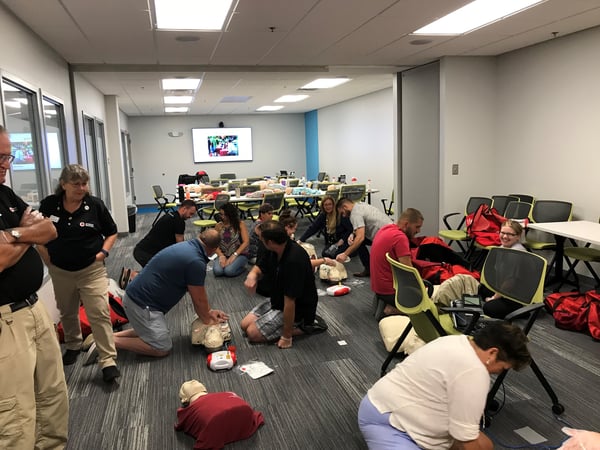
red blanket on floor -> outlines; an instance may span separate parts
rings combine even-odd
[[[200,397],[186,407],[179,408],[177,412],[178,422],[175,426],[175,430],[181,430],[195,437],[196,441],[194,446],[195,450],[221,449],[228,443],[249,438],[264,422],[263,414],[253,410],[251,406],[233,392],[220,392],[218,393],[210,393]]]

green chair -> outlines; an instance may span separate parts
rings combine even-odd
[[[153,197],[157,205],[158,212],[153,222],[152,227],[156,223],[162,214],[171,211],[175,211],[176,207],[177,209],[176,196],[173,194],[164,194],[161,185],[152,185],[153,193]]]
[[[533,205],[531,212],[530,219],[532,223],[555,222],[559,222],[570,221],[572,217],[572,203],[563,201],[549,200],[537,200]],[[522,243],[528,250],[533,251],[535,250],[540,251],[546,250],[555,251],[557,247],[556,241],[550,234],[547,240],[540,240],[544,236],[539,236],[539,239],[533,239],[528,231],[526,237],[526,240]],[[556,254],[555,252],[549,266],[550,270],[556,262]]]
[[[531,213],[532,205],[533,204],[521,201],[512,201],[507,204],[504,216],[508,219],[520,220],[524,220],[529,218]]]
[[[201,208],[198,213],[200,220],[204,220],[204,214],[207,214],[208,216],[207,220],[212,220],[215,215],[219,210],[222,205],[229,202],[230,198],[230,193],[220,192],[215,198],[215,200],[212,206]]]
[[[517,197],[519,201],[529,203],[533,205],[535,202],[535,197],[531,195],[527,194],[509,194],[509,196],[516,197]]]
[[[339,198],[347,198],[351,200],[356,203],[364,200],[366,196],[366,184],[353,184],[349,185],[342,185],[340,189]]]
[[[443,216],[443,222],[447,228],[446,230],[441,230],[437,233],[440,237],[447,240],[449,245],[451,245],[453,241],[457,243],[463,253],[467,253],[467,249],[463,247],[462,242],[467,242],[471,240],[467,233],[466,229],[463,228],[467,216],[475,212],[481,204],[485,204],[491,207],[492,199],[487,197],[470,197],[465,208],[465,210],[461,219],[456,228],[453,228],[449,221],[451,217],[460,215],[460,212],[455,212],[447,214]]]
[[[444,308],[442,314],[429,296],[428,291],[417,269],[403,264],[389,256],[389,252],[385,257],[391,266],[394,283],[396,308],[410,319],[410,323],[406,326],[388,355],[381,368],[381,376],[385,375],[389,365],[413,327],[418,336],[427,343],[438,337],[453,334],[460,334],[464,333],[455,328],[450,312],[465,312],[472,313],[471,319],[465,330],[466,334],[470,333],[482,313],[481,309],[473,308]],[[400,323],[404,323],[401,316],[391,316]]]
[[[592,248],[590,247],[591,243],[586,243],[585,246],[581,247],[576,246],[564,248],[564,255],[569,265],[569,269],[565,277],[565,281],[572,273],[574,277],[577,289],[579,290],[579,279],[575,270],[576,266],[582,261],[596,281],[596,290],[600,285],[600,278],[593,268],[590,263],[595,262],[600,262],[600,249]],[[571,263],[570,259],[574,260],[574,263]],[[558,288],[562,287],[562,283]]]
[[[492,198],[492,207],[495,208],[498,213],[504,216],[506,209],[508,205],[511,201],[519,201],[519,198],[515,196],[503,195],[494,195],[490,198]]]
[[[504,298],[522,305],[520,308],[506,316],[504,320],[521,326],[526,336],[534,324],[540,312],[544,307],[544,285],[547,263],[544,258],[531,252],[498,247],[490,250],[481,273],[481,283],[492,291],[499,294]],[[564,408],[560,403],[555,393],[538,366],[532,357],[530,367],[534,373],[552,401],[552,411],[556,414],[562,414]],[[487,398],[488,411],[498,404],[493,400],[509,371],[505,370],[497,376]]]

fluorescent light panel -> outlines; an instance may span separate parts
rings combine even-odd
[[[506,18],[545,1],[546,0],[476,0],[441,18],[415,31],[411,34],[428,35],[458,35],[466,33]]]
[[[284,106],[280,106],[264,105],[266,106],[262,106],[256,109],[256,111],[275,111],[280,110],[284,108]]]
[[[220,31],[223,27],[233,0],[154,0],[156,19],[156,29],[177,30]]]
[[[301,101],[309,97],[309,95],[284,95],[273,101],[276,103],[292,103]]]
[[[168,79],[161,79],[162,90],[197,90],[200,84],[201,79],[191,78],[170,78]]]
[[[186,113],[189,111],[189,107],[170,107],[168,106],[164,108],[166,114],[167,113]]]
[[[190,96],[165,96],[164,99],[164,103],[167,104],[187,104],[192,103],[194,97]]]
[[[338,86],[347,82],[351,80],[350,78],[321,78],[313,81],[301,87],[301,89],[323,89],[332,88]]]

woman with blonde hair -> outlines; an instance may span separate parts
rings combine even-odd
[[[348,248],[348,237],[353,233],[353,228],[349,218],[340,216],[336,209],[336,200],[331,196],[327,195],[322,198],[320,209],[320,213],[309,227],[299,239],[300,242],[304,242],[309,238],[320,231],[324,237],[324,244],[323,256],[335,259],[336,256],[344,251]]]
[[[492,292],[481,284],[480,294],[485,300],[483,307],[484,314],[490,317],[501,319],[521,307],[522,305],[509,299],[503,298],[500,294]],[[499,234],[500,235],[501,247],[517,250],[526,251],[526,248],[522,245],[521,240],[523,229],[522,225],[516,221],[508,219],[502,225]]]
[[[47,265],[53,284],[55,296],[63,327],[66,352],[63,356],[63,365],[75,364],[83,344],[79,315],[80,302],[84,306],[93,334],[98,355],[98,363],[102,370],[104,382],[111,383],[121,374],[115,364],[117,355],[114,342],[108,302],[108,279],[105,263],[111,249],[117,238],[117,227],[110,213],[102,200],[89,194],[89,173],[77,163],[63,167],[55,193],[42,200],[39,210],[45,216],[52,220],[59,236],[44,246],[38,244],[37,249]]]

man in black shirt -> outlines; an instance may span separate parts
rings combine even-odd
[[[184,200],[181,204],[176,212],[169,212],[162,217],[150,230],[146,236],[135,246],[133,254],[137,262],[144,268],[152,257],[161,250],[173,244],[184,241],[185,221],[193,216],[197,213],[197,207],[193,200]]]
[[[53,324],[42,302],[38,301],[37,292],[43,282],[43,262],[34,248],[34,244],[44,244],[57,237],[53,223],[31,208],[8,187],[4,185],[12,161],[11,144],[6,130],[0,126],[0,404],[6,407],[0,414],[3,420],[0,435],[0,448],[64,448],[67,439],[68,409],[67,391],[61,359],[61,354]]]
[[[290,348],[292,344],[292,336],[323,330],[327,327],[322,324],[315,325],[318,298],[313,270],[308,253],[299,245],[290,239],[283,225],[274,221],[268,221],[259,225],[258,229],[262,241],[269,252],[252,268],[245,281],[245,285],[251,293],[255,292],[258,280],[264,275],[272,275],[273,285],[270,299],[254,308],[241,322],[241,326],[251,342],[266,342],[278,339],[278,348]]]

